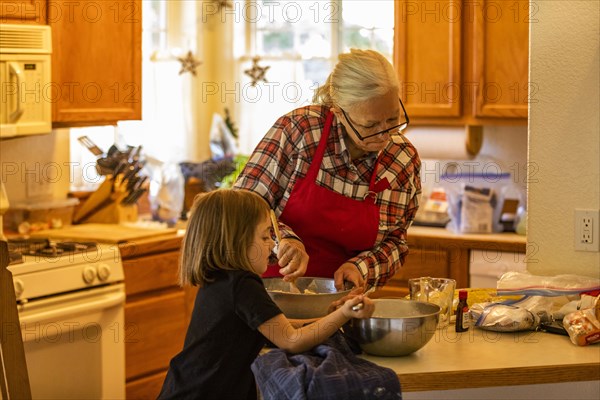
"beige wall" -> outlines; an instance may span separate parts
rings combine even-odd
[[[600,2],[594,1],[537,1],[538,12],[530,25],[530,81],[538,88],[529,109],[529,162],[536,172],[530,178],[528,193],[528,270],[535,274],[552,275],[560,273],[570,273],[600,277],[600,253],[574,251],[574,208],[595,209],[600,208],[600,128],[599,105],[600,101],[599,38]]]

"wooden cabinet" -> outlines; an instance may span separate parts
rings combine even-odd
[[[377,290],[371,297],[375,298],[380,297],[404,297],[409,294],[408,285],[408,279],[427,276],[443,278],[450,278],[455,279],[457,283],[457,287],[468,287],[468,249],[452,246],[448,247],[441,245],[435,241],[429,242],[420,244],[419,246],[410,245],[410,252],[405,261],[405,263],[402,267],[388,282],[384,287]]]
[[[469,65],[473,67],[472,76],[473,82],[477,83],[475,95],[475,102],[472,111],[475,118],[519,118],[526,120],[528,113],[528,88],[535,96],[535,88],[528,83],[528,30],[529,19],[535,12],[535,3],[530,8],[528,0],[517,1],[483,1],[481,10],[475,9],[473,22],[468,24],[469,29],[468,34],[470,50],[465,51],[468,57]]]
[[[442,18],[440,7],[456,7],[461,1],[418,2],[398,1],[395,4],[395,38],[394,61],[402,89],[401,95],[412,123],[420,118],[431,117],[461,117],[460,91],[462,59],[461,53],[462,39],[462,25],[460,19]],[[433,9],[433,15],[426,11],[430,5]]]
[[[47,0],[0,0],[0,23],[19,24],[46,24],[47,18]]]
[[[54,127],[113,124],[117,121],[141,119],[141,33],[142,23],[141,0],[92,1],[88,0],[73,1],[59,0],[48,0],[48,22],[52,29],[53,48],[52,59],[52,80],[51,95],[53,103],[52,119]]]
[[[175,240],[170,245],[165,241],[133,243],[122,249],[126,289],[125,321],[126,343],[126,393],[128,399],[143,399],[156,398],[162,386],[170,359],[181,351],[192,311],[196,291],[194,289],[184,290],[177,285],[179,249],[179,241]]]
[[[421,124],[481,125],[488,124],[527,123],[528,90],[535,94],[535,87],[528,83],[528,25],[530,18],[535,18],[535,7],[526,0],[498,1],[443,0],[415,2],[402,0],[395,3],[395,65],[401,82],[402,96],[412,123]]]
[[[405,263],[388,282],[384,287],[379,289],[371,297],[403,297],[408,295],[408,279],[426,276],[456,279],[456,288],[465,288],[470,286],[470,268],[472,250],[483,250],[494,262],[498,261],[499,254],[511,254],[516,258],[520,254],[525,254],[526,248],[526,241],[525,237],[511,233],[495,234],[455,234],[442,228],[413,227],[409,228],[408,235],[409,255],[405,258]]]

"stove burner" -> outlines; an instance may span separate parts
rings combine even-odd
[[[47,239],[30,238],[28,239],[10,239],[8,243],[10,252],[17,252],[23,255],[50,257],[58,257],[64,255],[79,253],[86,251],[96,250],[97,246],[95,242],[76,242],[72,241],[58,242]]]

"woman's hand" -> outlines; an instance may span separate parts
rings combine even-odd
[[[337,290],[344,290],[344,281],[351,282],[356,288],[360,287],[363,292],[365,282],[358,268],[354,264],[350,263],[344,263],[338,268],[334,274],[334,280],[335,286]]]
[[[290,239],[282,239],[280,243],[279,243],[277,256],[279,265],[283,267],[278,271],[283,277],[283,281],[291,281],[302,276],[306,273],[309,257],[302,242],[296,239],[288,238]]]
[[[374,312],[375,306],[373,301],[365,295],[360,295],[346,301],[341,308],[342,312],[346,318],[370,318]],[[364,306],[356,311],[351,308],[362,302]]]

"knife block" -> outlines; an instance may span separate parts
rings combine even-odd
[[[138,209],[136,204],[130,205],[123,205],[118,202],[113,202],[92,214],[80,222],[91,223],[105,223],[118,224],[126,222],[136,222],[138,218]]]
[[[116,184],[111,176],[105,180],[96,191],[91,194],[83,205],[77,211],[73,219],[73,223],[104,223],[117,224],[125,222],[135,222],[138,218],[138,211],[137,204],[122,204],[122,201],[127,198],[128,192],[122,189],[121,183]]]

